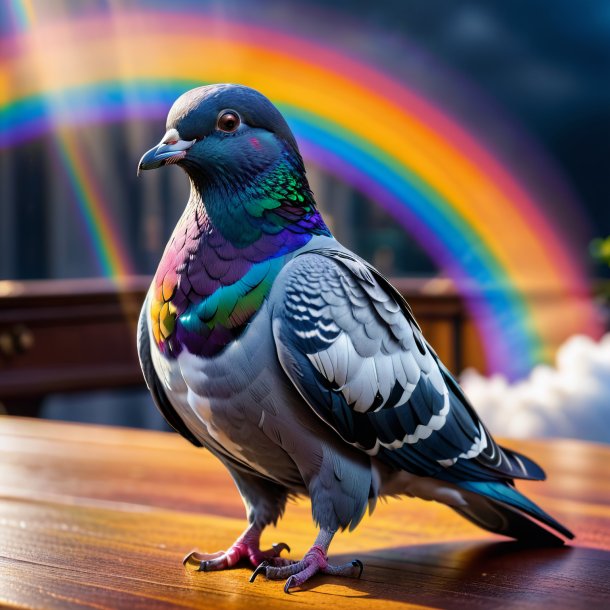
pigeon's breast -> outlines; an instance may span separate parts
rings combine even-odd
[[[195,253],[194,247],[177,253],[172,249],[163,258],[154,279],[149,312],[154,341],[161,352],[168,358],[175,358],[184,350],[201,357],[214,357],[242,333],[269,293],[275,278],[283,265],[284,257],[270,257],[265,260],[249,260],[245,258],[246,252],[235,253],[231,248],[215,248],[211,237],[201,238]]]
[[[155,367],[172,391],[170,399],[178,414],[199,439],[218,453],[226,455],[265,476],[298,491],[303,487],[301,476],[292,457],[302,449],[292,437],[297,433],[306,437],[310,434],[308,420],[313,420],[315,428],[318,424],[316,417],[308,408],[296,408],[295,400],[300,399],[285,376],[276,357],[268,308],[266,302],[260,309],[245,332],[217,356],[204,358],[185,349],[174,359],[168,359],[156,349]],[[298,419],[304,420],[302,427],[298,427]]]
[[[195,296],[177,317],[175,335],[177,344],[190,353],[200,357],[215,357],[230,344],[241,336],[268,296],[276,276],[282,268],[284,261],[283,256],[252,264],[244,274],[234,283],[218,287],[212,294],[203,297]]]

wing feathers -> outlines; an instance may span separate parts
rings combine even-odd
[[[487,432],[455,381],[426,343],[408,305],[387,280],[354,256],[342,251],[320,250],[297,256],[284,270],[281,295],[274,309],[274,332],[279,359],[285,370],[312,408],[347,441],[387,462],[417,473],[454,480],[489,480],[538,477],[541,472],[531,461],[501,450]]]

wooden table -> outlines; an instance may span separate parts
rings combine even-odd
[[[528,549],[479,530],[441,505],[408,499],[382,502],[371,518],[366,518],[355,533],[338,535],[331,548],[331,558],[342,562],[358,556],[366,565],[361,581],[318,576],[304,588],[287,597],[280,583],[260,579],[249,585],[250,568],[245,567],[220,573],[186,573],[181,564],[182,556],[195,546],[211,552],[227,546],[244,527],[243,507],[227,473],[207,452],[193,448],[177,435],[5,417],[0,418],[0,603],[19,608],[265,608],[415,608],[610,608],[610,448],[571,441],[509,443],[543,463],[550,481],[519,486],[578,534],[573,546],[557,549]],[[286,541],[292,546],[292,556],[300,558],[316,536],[306,500],[290,505],[283,521],[264,535],[263,542]]]

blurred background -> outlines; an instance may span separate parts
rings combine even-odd
[[[507,436],[570,436],[610,442],[610,434],[598,421],[610,413],[606,398],[610,384],[610,340],[601,340],[608,327],[607,261],[610,257],[610,180],[607,169],[610,150],[610,7],[604,0],[583,3],[526,1],[379,0],[375,2],[305,0],[266,1],[7,0],[0,5],[0,402],[5,412],[64,419],[153,427],[164,427],[143,386],[135,352],[135,323],[147,285],[189,193],[181,170],[172,168],[136,177],[137,160],[164,135],[165,116],[173,101],[188,88],[215,82],[239,82],[259,89],[280,107],[300,143],[313,190],[335,237],[390,276],[412,304],[430,342],[461,380],[492,431]]]

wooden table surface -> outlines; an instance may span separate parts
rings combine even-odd
[[[331,560],[344,561],[357,557],[366,565],[361,581],[318,576],[304,587],[287,597],[280,583],[260,579],[249,585],[249,567],[216,573],[186,573],[180,560],[193,546],[209,552],[228,547],[245,525],[241,501],[227,473],[209,453],[194,448],[174,434],[0,417],[0,605],[19,608],[248,608],[257,609],[325,607],[348,608],[468,608],[610,608],[610,447],[571,441],[509,443],[544,464],[550,481],[520,485],[532,498],[575,531],[577,538],[569,547],[554,549],[529,549],[481,531],[442,506],[413,499],[393,500],[380,504],[372,517],[367,517],[354,533],[337,535],[330,551]],[[285,541],[292,545],[292,557],[300,558],[316,536],[307,500],[291,503],[282,522],[265,533],[262,542]]]

